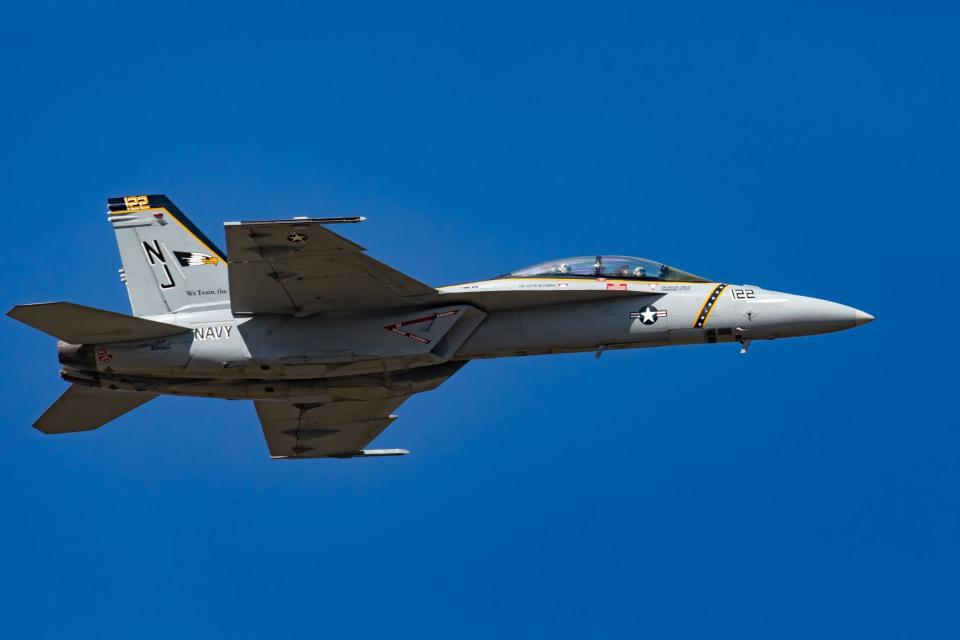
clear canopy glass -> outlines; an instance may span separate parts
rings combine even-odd
[[[503,276],[509,278],[607,278],[655,281],[708,282],[708,280],[658,262],[630,256],[605,256],[582,256],[553,260],[515,271]]]

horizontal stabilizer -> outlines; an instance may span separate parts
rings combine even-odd
[[[10,310],[6,315],[66,342],[74,344],[88,344],[155,339],[190,332],[191,329],[67,302],[19,305]]]
[[[57,434],[93,430],[155,398],[157,394],[140,392],[118,391],[95,388],[74,384],[34,423],[34,427],[46,434]]]

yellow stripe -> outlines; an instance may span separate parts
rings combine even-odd
[[[606,278],[601,279],[590,276],[585,276],[581,278],[561,278],[545,276],[539,277],[511,277],[494,280],[488,282],[511,281],[537,280],[569,282],[583,282],[587,281],[621,283],[647,284],[652,283],[660,285],[683,284],[687,284],[706,285],[711,283],[699,281],[663,280],[650,280]]]
[[[727,285],[723,285],[717,292],[717,297],[712,306],[707,313],[707,315],[704,320],[702,328],[705,328],[710,316],[714,310],[717,306],[721,298],[723,293],[727,287]]]
[[[705,328],[710,316],[717,305],[724,291],[728,285],[726,284],[719,284],[709,291],[710,292],[698,311],[693,324],[693,328]],[[704,313],[706,309],[706,317],[705,315],[701,324],[699,319]],[[712,306],[710,304],[711,299],[715,296]],[[710,305],[709,309],[706,308]]]
[[[665,285],[667,286],[679,284],[686,285],[712,285],[716,286],[717,283],[713,283],[697,281],[671,281],[622,279],[612,279],[608,278],[603,280],[586,276],[581,278],[530,277],[520,277],[502,278],[484,281],[474,281],[449,285],[445,285],[440,288],[446,288],[460,286],[482,282],[506,282],[529,281],[540,280],[548,282],[580,282],[613,283],[618,284],[623,283],[647,286],[651,283],[658,285]]]

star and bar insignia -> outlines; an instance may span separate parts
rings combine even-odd
[[[666,310],[659,310],[652,306],[648,305],[638,311],[630,313],[630,319],[638,319],[645,325],[654,325],[659,317],[667,317],[668,313]]]
[[[308,238],[308,236],[296,231],[294,231],[287,235],[287,241],[298,244],[303,246]]]

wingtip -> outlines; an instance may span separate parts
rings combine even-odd
[[[29,325],[22,316],[25,312],[29,314],[28,308],[34,307],[50,303],[25,303],[15,305],[8,310],[5,314],[6,316]]]
[[[394,448],[396,449],[376,449],[360,450],[358,457],[367,457],[396,456],[407,455],[411,452],[405,449]]]

